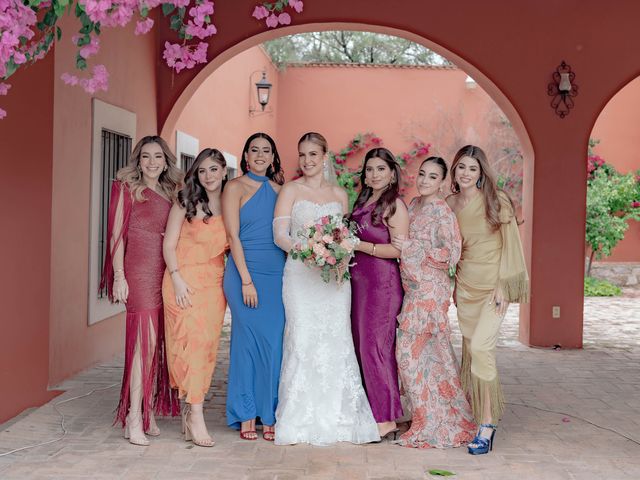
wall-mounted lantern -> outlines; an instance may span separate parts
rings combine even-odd
[[[260,112],[252,106],[253,102],[251,102],[249,109],[249,115],[252,116],[260,114],[261,112],[267,113],[271,113],[271,110],[265,112],[265,109],[269,102],[271,92],[272,84],[268,82],[265,71],[262,71],[262,78],[254,84],[252,79],[254,74],[259,72],[258,70],[250,75],[250,84],[251,98],[253,98],[254,86],[257,96],[257,100],[261,108]]]
[[[553,97],[551,102],[551,106],[560,118],[565,118],[574,106],[574,102],[573,98],[578,95],[578,85],[574,83],[576,75],[565,61],[562,61],[560,65],[555,70],[552,75],[553,82],[548,84],[548,95]]]

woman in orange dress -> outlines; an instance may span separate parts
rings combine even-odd
[[[185,177],[185,184],[170,212],[163,245],[163,251],[167,269],[164,276],[163,293],[165,316],[166,347],[171,386],[179,390],[179,396],[187,402],[183,419],[185,439],[199,446],[212,447],[214,443],[204,422],[203,409],[204,398],[209,389],[215,366],[218,347],[226,306],[222,285],[226,245],[226,232],[222,220],[220,198],[227,174],[226,163],[222,153],[215,149],[207,148],[200,153]]]

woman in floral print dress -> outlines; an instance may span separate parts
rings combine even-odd
[[[473,439],[476,427],[468,400],[461,387],[459,369],[450,340],[450,328],[447,314],[451,295],[451,282],[448,269],[458,262],[461,251],[461,239],[455,215],[444,200],[440,198],[439,191],[447,173],[446,163],[440,157],[429,157],[420,166],[416,185],[420,196],[413,200],[409,208],[410,223],[409,239],[394,237],[393,242],[401,251],[401,274],[405,295],[402,310],[398,317],[399,325],[396,354],[401,382],[411,404],[412,420],[410,429],[402,435],[397,443],[403,446],[418,448],[441,448],[465,445]]]

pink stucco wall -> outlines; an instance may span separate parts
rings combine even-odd
[[[595,147],[594,151],[608,162],[615,166],[619,172],[626,173],[640,169],[640,77],[632,81],[613,97],[604,109],[595,124],[591,137],[600,140],[600,144]],[[640,223],[636,221],[630,221],[625,237],[614,249],[612,255],[604,261],[623,262],[640,262]]]
[[[2,98],[2,107],[9,113],[0,125],[0,150],[4,164],[0,194],[0,216],[3,225],[0,240],[0,301],[3,306],[0,316],[0,424],[28,407],[37,406],[49,400],[54,394],[48,390],[49,330],[49,312],[51,219],[49,213],[51,193],[53,94],[54,60],[51,56],[26,70],[18,71],[11,79],[11,95]]]
[[[124,319],[122,315],[88,326],[88,307],[90,194],[92,131],[92,97],[79,88],[64,85],[59,78],[63,72],[72,71],[75,52],[68,35],[57,45],[55,55],[54,98],[55,105],[53,125],[53,184],[51,200],[51,276],[49,378],[50,384],[55,384],[80,370],[120,352],[124,343]],[[97,93],[94,97],[137,114],[137,137],[156,133],[155,59],[156,54],[153,35],[138,37],[133,34],[135,23],[123,32],[105,29],[101,37],[101,48],[93,63],[105,63],[110,73],[110,91]],[[63,17],[63,29],[67,23],[77,25],[69,17]],[[66,28],[64,32],[70,32],[73,28]]]

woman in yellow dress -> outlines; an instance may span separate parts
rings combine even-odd
[[[462,238],[462,251],[456,274],[456,289],[454,294],[463,341],[461,380],[464,389],[470,397],[474,417],[480,427],[475,439],[467,446],[470,454],[486,454],[492,449],[497,423],[504,409],[504,400],[496,366],[495,350],[500,327],[509,303],[528,302],[529,282],[513,204],[508,195],[497,187],[496,181],[485,154],[480,148],[468,145],[458,151],[452,165],[452,195],[447,198],[447,202],[456,215]]]
[[[226,162],[221,152],[215,149],[207,148],[200,153],[185,176],[185,184],[170,212],[163,244],[163,251],[167,269],[164,276],[163,291],[165,314],[166,348],[171,386],[178,389],[179,396],[187,402],[183,418],[183,428],[186,440],[203,447],[212,447],[214,443],[207,430],[203,415],[204,397],[209,389],[215,366],[218,347],[226,306],[222,285],[226,245],[226,233],[221,215],[221,193],[226,181]]]

